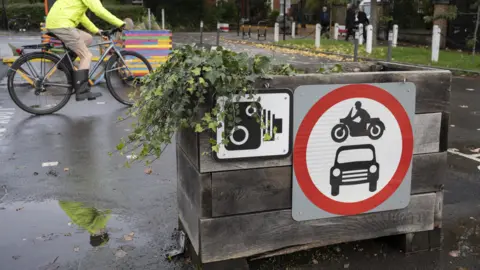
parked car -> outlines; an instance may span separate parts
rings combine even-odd
[[[339,196],[340,186],[345,185],[359,185],[367,183],[369,184],[369,191],[374,193],[377,189],[377,183],[379,179],[379,165],[376,160],[376,155],[374,146],[369,144],[359,145],[341,146],[337,151],[335,159],[335,163],[330,172],[330,178],[331,192],[332,196]]]

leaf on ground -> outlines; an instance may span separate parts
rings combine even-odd
[[[64,168],[64,172],[69,172],[69,168]]]
[[[152,172],[153,172],[151,168],[147,168],[144,170],[145,174],[149,174],[148,175],[152,174]]]
[[[452,250],[454,251],[450,251],[449,254],[451,257],[459,257],[460,253],[460,251],[458,250]]]
[[[124,240],[127,241],[132,241],[135,234],[134,232],[129,233],[131,234],[124,235]]]
[[[127,254],[128,253],[124,251],[120,249],[116,251],[115,256],[118,258],[122,258],[126,256]]]

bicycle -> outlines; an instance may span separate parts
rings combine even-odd
[[[69,102],[71,96],[75,94],[73,86],[73,70],[76,68],[73,63],[72,56],[76,57],[75,53],[68,49],[62,41],[61,43],[65,53],[60,56],[46,51],[55,48],[52,43],[22,46],[17,52],[20,56],[12,65],[8,72],[8,81],[7,85],[9,94],[16,105],[26,112],[37,115],[51,114],[60,110]],[[103,31],[102,35],[106,38],[104,42],[90,45],[89,48],[97,46],[108,46],[101,55],[98,61],[89,72],[89,82],[92,87],[93,85],[92,79],[96,71],[110,55],[104,71],[104,75],[108,90],[116,100],[125,105],[132,106],[135,101],[134,96],[140,94],[135,90],[131,93],[127,93],[126,97],[120,93],[120,87],[113,87],[113,75],[116,74],[120,75],[122,85],[133,83],[134,88],[142,83],[139,77],[145,76],[152,72],[153,68],[146,58],[142,55],[136,52],[117,49],[111,36],[123,30],[119,29],[111,29],[113,30]],[[26,104],[20,100],[22,88],[25,86],[30,89],[26,93],[32,92],[32,88],[38,102],[44,98],[47,103],[45,110],[39,110],[39,104]],[[47,93],[52,92],[54,96],[58,96],[62,97],[57,104],[50,104],[47,100]],[[40,71],[45,71],[48,63],[49,69],[43,76],[38,74],[34,68],[40,62]],[[51,81],[56,77],[54,75],[56,71],[60,71],[60,75],[65,75],[58,81]],[[14,81],[18,74],[23,81],[14,87]],[[38,51],[23,53],[27,49],[40,49],[43,51]],[[60,40],[58,37],[51,33],[47,33],[50,37]],[[64,89],[65,93],[59,94],[56,88]]]

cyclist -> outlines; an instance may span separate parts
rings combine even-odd
[[[80,64],[78,70],[73,72],[74,87],[76,94],[76,100],[79,101],[87,99],[92,100],[103,95],[102,94],[90,92],[89,77],[89,71],[93,55],[87,47],[93,42],[93,36],[81,30],[77,29],[78,24],[82,24],[90,33],[95,34],[102,35],[102,31],[95,26],[89,19],[86,14],[87,9],[91,10],[94,14],[113,25],[119,28],[124,28],[125,23],[105,9],[99,0],[57,0],[52,7],[47,16],[46,21],[46,27],[47,31],[55,35],[70,49],[80,57]]]

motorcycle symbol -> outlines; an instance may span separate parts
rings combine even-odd
[[[367,118],[366,120],[362,120],[359,124],[353,120],[357,117],[352,117],[353,107],[347,117],[340,119],[340,123],[334,126],[331,132],[331,137],[335,142],[340,143],[346,140],[350,136],[354,137],[367,136],[373,140],[377,140],[381,138],[385,130],[385,126],[383,122],[378,118],[370,118],[368,114],[365,110],[361,108],[361,102],[356,102],[357,114],[361,111],[363,118]]]

